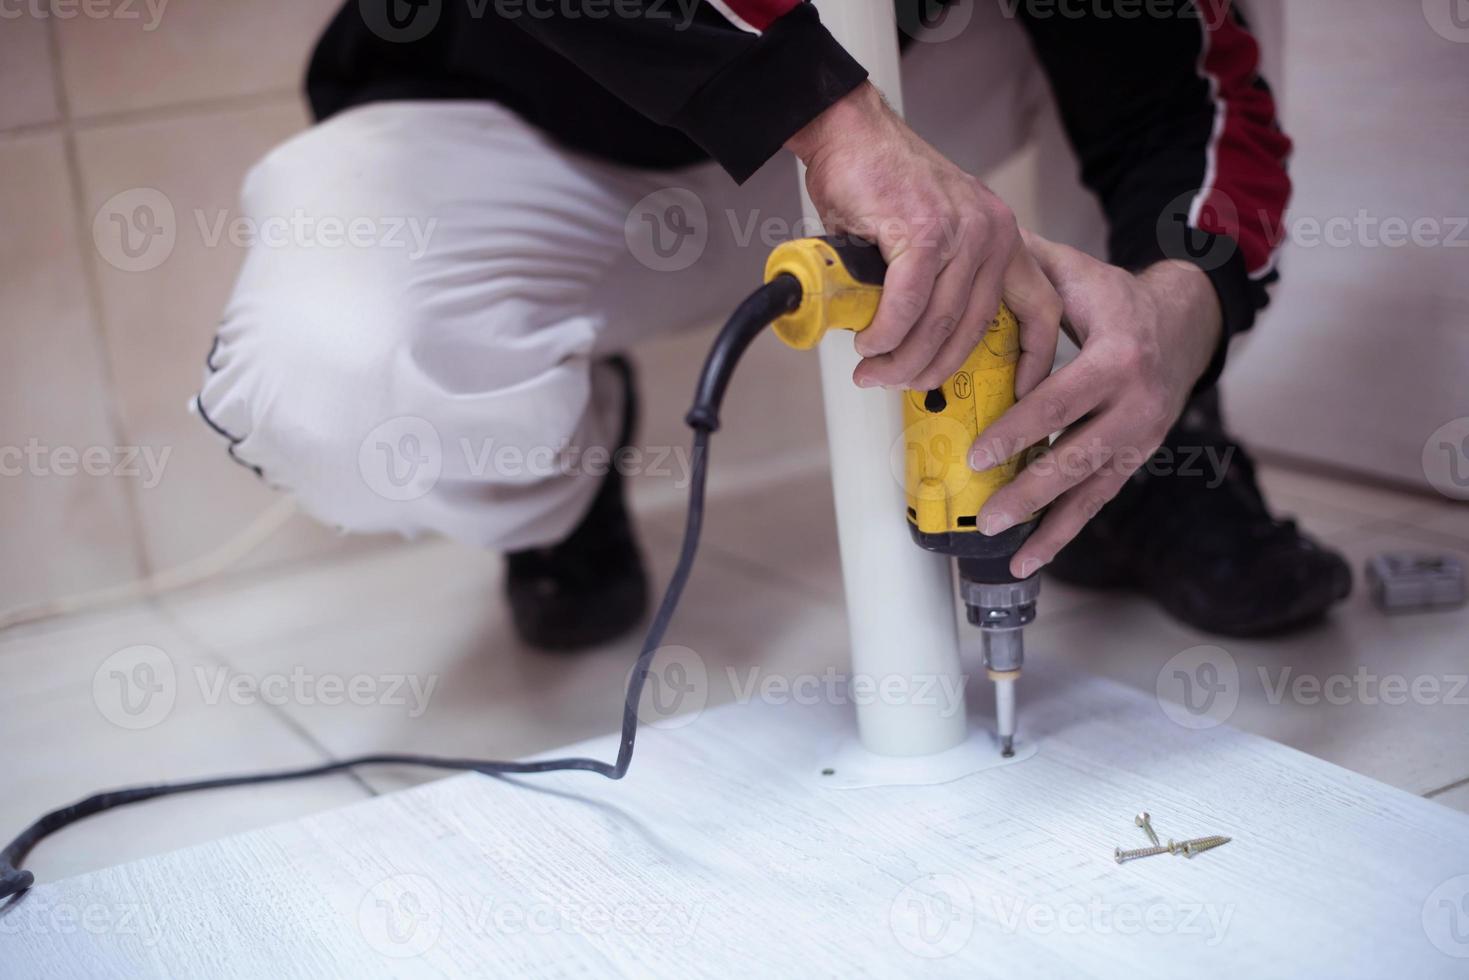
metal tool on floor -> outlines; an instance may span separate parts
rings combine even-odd
[[[1376,605],[1384,612],[1397,613],[1457,608],[1464,605],[1467,599],[1464,564],[1458,557],[1445,554],[1416,554],[1395,552],[1376,555],[1367,562],[1366,575],[1370,592]]]
[[[982,432],[1015,403],[1016,371],[1020,353],[1019,324],[1003,303],[980,343],[957,372],[936,389],[904,393],[904,481],[909,529],[918,547],[957,559],[960,591],[969,622],[980,628],[987,676],[995,684],[997,731],[1004,756],[1011,757],[1016,726],[1016,687],[1024,662],[1023,629],[1034,620],[1040,587],[1038,575],[1019,578],[1010,573],[1010,561],[1038,525],[1037,515],[993,537],[982,532],[977,515],[988,499],[1016,478],[1030,455],[1022,452],[986,472],[976,474],[967,463],[968,452]],[[774,333],[787,345],[804,351],[815,347],[830,328],[861,332],[873,322],[881,297],[887,267],[876,247],[862,241],[830,237],[790,241],[773,250],[765,271],[768,284],[790,276],[800,284],[800,305],[773,322]]]

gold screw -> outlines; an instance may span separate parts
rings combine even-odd
[[[1181,854],[1190,858],[1201,852],[1221,846],[1231,841],[1231,837],[1216,835],[1180,842],[1176,844],[1170,840],[1169,845],[1170,853]]]

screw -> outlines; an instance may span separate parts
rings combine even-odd
[[[1160,841],[1157,835],[1153,829],[1150,822],[1150,815],[1145,811],[1138,814],[1135,818],[1135,824],[1143,830],[1151,842],[1153,846],[1160,846]]]
[[[1152,847],[1130,850],[1124,850],[1119,847],[1114,849],[1114,859],[1119,864],[1133,859],[1167,853],[1170,849],[1165,846]]]
[[[1232,838],[1224,836],[1214,835],[1182,842],[1175,845],[1170,841],[1173,848],[1172,853],[1181,853],[1190,858],[1197,854],[1230,842]]]

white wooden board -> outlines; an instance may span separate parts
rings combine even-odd
[[[1469,976],[1469,817],[1226,726],[1194,732],[1170,722],[1153,700],[1110,682],[1038,668],[1026,678],[1023,724],[1041,748],[1035,758],[938,786],[832,791],[813,784],[808,769],[820,747],[851,721],[847,705],[751,704],[709,710],[678,729],[645,731],[629,779],[617,784],[584,773],[500,781],[468,774],[298,821],[35,888],[0,916],[0,974],[19,977],[570,976],[707,976],[1222,977]],[[1234,843],[1191,860],[1163,855],[1117,866],[1111,849],[1144,841],[1131,817],[1145,807],[1162,835],[1231,834]],[[576,750],[611,758],[611,737],[585,743]]]

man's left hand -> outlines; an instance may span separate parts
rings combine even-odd
[[[1043,521],[1012,560],[1011,573],[1025,578],[1050,561],[1157,450],[1213,356],[1223,327],[1219,300],[1206,275],[1195,266],[1175,261],[1161,262],[1136,275],[1075,250],[1026,232],[1026,244],[1062,297],[1068,331],[1081,349],[1076,358],[1025,395],[981,435],[971,451],[970,466],[983,472],[1063,429],[1065,434],[982,507],[978,525],[987,535],[1001,532],[1050,504]]]

